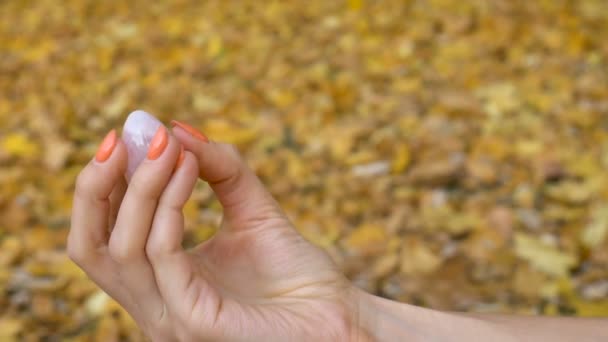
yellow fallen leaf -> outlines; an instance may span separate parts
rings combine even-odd
[[[46,321],[59,321],[61,316],[59,314],[55,306],[53,297],[49,294],[37,293],[32,296],[31,300],[30,309],[35,317],[42,319]]]
[[[213,236],[217,230],[216,228],[210,226],[202,225],[193,230],[193,234],[194,238],[198,243],[203,242],[207,240]]]
[[[44,156],[44,163],[47,168],[52,171],[57,171],[63,169],[68,159],[73,152],[74,151],[74,147],[72,143],[66,139],[62,139],[54,137],[43,143],[47,146],[51,146],[53,147],[46,150]]]
[[[360,10],[363,4],[363,0],[348,0],[348,8],[351,10]]]
[[[592,215],[591,222],[581,231],[580,238],[584,246],[591,249],[601,245],[608,235],[608,205],[603,205],[593,210]]]
[[[286,109],[294,103],[297,99],[295,94],[286,89],[273,89],[268,92],[267,96],[272,103],[279,108]]]
[[[9,266],[18,261],[21,256],[23,252],[23,244],[20,238],[13,236],[8,236],[0,242],[0,267],[5,267]]]
[[[5,341],[17,341],[17,335],[24,330],[25,326],[24,327],[24,322],[18,319],[12,318],[7,318],[0,319],[0,340]]]
[[[222,108],[222,102],[215,98],[206,94],[199,92],[193,94],[192,100],[194,108],[198,111],[203,112],[208,112],[212,113],[217,111]]]
[[[388,240],[388,236],[382,226],[374,224],[364,224],[356,229],[349,235],[345,241],[345,247],[356,254],[363,255],[373,255],[384,250]]]
[[[405,144],[401,144],[397,146],[395,154],[393,158],[392,165],[392,171],[397,174],[403,172],[408,167],[411,158],[410,153],[409,147]]]
[[[121,338],[119,322],[110,316],[104,316],[99,320],[95,338],[96,341],[100,341],[117,342],[121,341]]]
[[[594,301],[587,301],[580,298],[576,298],[572,303],[576,311],[576,315],[582,317],[608,317],[608,300]]]
[[[111,299],[105,292],[99,290],[93,294],[88,298],[84,304],[88,313],[93,316],[101,315],[105,311],[107,306]]]
[[[567,276],[570,269],[576,265],[577,259],[575,256],[565,253],[554,247],[542,242],[537,238],[528,234],[518,232],[515,236],[515,254],[519,257],[529,262],[534,267],[540,271],[552,276],[561,277]]]
[[[418,275],[431,273],[437,270],[441,265],[443,261],[441,257],[437,255],[420,239],[411,237],[405,240],[402,248],[401,257],[401,272],[407,275]]]
[[[374,263],[372,269],[373,274],[377,277],[384,277],[390,274],[396,268],[399,263],[399,255],[396,253],[393,253],[382,256]]]
[[[209,39],[207,46],[207,55],[212,58],[214,58],[218,56],[222,51],[223,47],[223,42],[221,37],[217,36],[214,36]]]
[[[13,133],[8,135],[2,140],[0,144],[0,148],[4,150],[10,155],[17,157],[23,157],[31,159],[36,158],[39,154],[39,146],[31,139],[24,134],[20,133]]]
[[[211,139],[238,145],[243,145],[255,140],[258,136],[258,130],[253,127],[244,127],[229,122],[229,121],[221,119],[214,119],[212,120],[208,120],[205,124],[202,131]]]

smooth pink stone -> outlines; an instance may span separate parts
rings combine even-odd
[[[155,134],[158,129],[162,124],[158,119],[144,111],[140,110],[136,110],[129,114],[123,127],[122,138],[127,148],[128,154],[128,167],[125,176],[128,182],[130,181],[131,177],[137,168],[145,159],[147,155],[149,145]]]

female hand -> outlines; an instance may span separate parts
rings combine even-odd
[[[68,246],[68,254],[97,284],[127,310],[148,337],[155,341],[190,340],[323,341],[355,339],[353,332],[358,310],[355,291],[324,252],[306,241],[297,233],[276,202],[232,146],[208,141],[203,135],[182,124],[177,124],[171,135],[164,126],[159,128],[150,146],[147,159],[137,168],[127,187],[123,177],[128,161],[125,144],[113,133],[108,134],[97,155],[81,172],[77,181]],[[199,177],[210,185],[223,207],[224,213],[221,227],[213,238],[190,250],[181,248],[184,226],[182,209]]]

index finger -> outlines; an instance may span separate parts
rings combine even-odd
[[[110,210],[110,195],[117,185],[122,181],[127,163],[127,153],[124,144],[116,137],[116,133],[112,130],[105,139],[101,147],[108,147],[109,155],[106,160],[99,161],[97,157],[89,162],[79,175],[76,182],[72,211],[71,226],[68,238],[68,253],[73,260],[78,263],[83,263],[94,257],[99,247],[107,244],[108,234],[108,226]]]

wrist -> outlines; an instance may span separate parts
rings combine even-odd
[[[424,333],[430,331],[433,325],[440,324],[445,324],[448,319],[447,317],[435,317],[439,312],[422,308],[376,296],[359,289],[354,290],[357,306],[356,328],[353,333],[354,341],[358,342],[403,340],[414,341],[419,341],[428,340],[429,336]]]
[[[349,292],[351,305],[353,306],[351,321],[350,338],[349,340],[353,342],[365,342],[378,341],[372,335],[372,331],[374,327],[373,321],[374,313],[373,313],[376,309],[373,298],[374,296],[360,289],[353,285]]]
[[[351,335],[353,341],[361,342],[376,341],[394,341],[398,340],[417,341],[440,340],[466,340],[487,333],[490,327],[486,326],[483,321],[470,317],[463,316],[458,314],[438,311],[389,300],[365,292],[359,289],[353,290],[357,310],[356,316],[353,320],[354,324]]]

